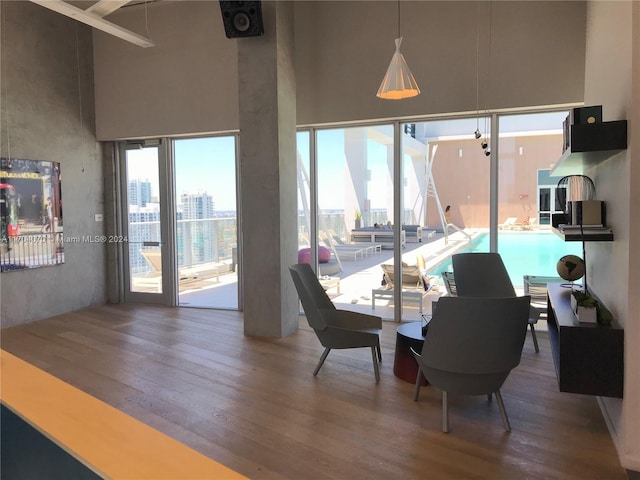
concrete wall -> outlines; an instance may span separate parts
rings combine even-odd
[[[397,1],[295,1],[295,66],[297,90],[297,125],[470,111],[487,108],[504,108],[581,102],[583,97],[585,6],[584,2],[402,2],[401,15],[402,51],[424,94],[401,102],[379,100],[375,95],[393,53],[397,26]],[[145,35],[146,29],[158,46],[143,50],[100,32],[94,32],[97,134],[99,140],[237,130],[238,122],[237,40],[225,38],[218,2],[185,1],[181,2],[154,2],[147,5],[146,23],[144,5],[123,8],[108,18],[115,23]],[[480,102],[476,96],[477,33],[480,27]]]
[[[53,13],[29,2],[0,2],[1,30],[1,135],[0,156],[19,158],[60,162],[63,193],[65,237],[102,234],[102,224],[94,222],[94,214],[103,210],[102,162],[99,146],[95,141],[92,44],[91,30],[70,19]],[[65,248],[65,263],[61,265],[24,271],[0,273],[1,307],[1,326],[6,327],[105,302],[104,244],[66,243]],[[82,104],[82,121],[80,115],[80,100]]]
[[[604,120],[628,119],[628,149],[587,172],[594,180],[598,199],[605,200],[607,207],[607,219],[614,232],[615,241],[610,243],[591,243],[587,245],[587,257],[590,287],[605,303],[625,328],[625,383],[623,400],[601,398],[600,402],[624,467],[640,472],[640,352],[637,347],[640,337],[640,229],[638,213],[640,205],[640,166],[637,159],[640,142],[640,41],[640,2],[617,2],[596,1],[588,3],[585,89],[585,105],[602,105]]]

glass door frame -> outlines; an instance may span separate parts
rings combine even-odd
[[[125,303],[140,303],[176,306],[178,290],[176,275],[175,240],[175,217],[173,205],[174,195],[174,184],[171,150],[171,141],[166,138],[145,140],[118,142],[117,150],[118,158],[117,164],[120,192],[120,229],[124,238],[129,238],[128,202],[127,151],[151,147],[157,147],[158,155],[158,179],[159,185],[158,199],[160,206],[160,242],[162,273],[162,293],[138,292],[132,291],[129,257],[129,241],[119,244],[122,261],[120,271],[120,279],[122,287],[122,298]]]
[[[170,242],[164,242],[169,244],[172,252],[172,263],[174,275],[173,287],[175,291],[173,306],[187,307],[180,304],[179,291],[179,282],[176,274],[179,270],[178,265],[178,216],[177,201],[181,196],[176,190],[176,178],[178,171],[176,164],[176,142],[182,140],[190,140],[222,138],[232,138],[234,143],[235,200],[236,208],[236,243],[237,309],[231,310],[243,312],[243,289],[242,274],[243,270],[242,251],[242,224],[240,186],[240,137],[238,132],[225,132],[216,134],[188,136],[169,139],[167,154],[167,171],[172,173],[168,176],[168,205],[167,210],[169,215],[170,231]],[[208,308],[216,310],[230,310],[227,308],[213,305],[195,308]]]
[[[318,132],[325,130],[372,127],[379,126],[393,126],[393,152],[394,150],[393,167],[393,216],[397,221],[398,225],[401,225],[402,213],[404,209],[403,204],[404,191],[402,187],[403,170],[402,141],[402,123],[399,119],[391,121],[366,122],[355,124],[339,124],[323,127],[316,127],[310,126],[297,128],[296,132],[309,132],[309,144],[304,146],[309,148],[309,175],[310,197],[309,201],[310,217],[309,233],[310,243],[311,265],[315,272],[319,272],[319,267],[317,255],[318,241],[318,215],[319,211],[318,198],[318,160],[317,137]],[[394,228],[393,252],[394,258],[394,274],[396,278],[401,278],[402,261],[401,228]],[[402,316],[402,289],[394,289],[394,322],[400,323]]]

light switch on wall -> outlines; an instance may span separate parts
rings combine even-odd
[[[95,214],[95,222],[103,222],[103,214]]]

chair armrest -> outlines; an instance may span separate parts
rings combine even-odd
[[[366,314],[347,310],[335,310],[335,315],[330,315],[327,319],[328,326],[350,329],[355,329],[359,330],[364,329],[382,329],[382,321],[381,317]]]

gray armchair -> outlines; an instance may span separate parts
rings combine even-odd
[[[442,390],[443,432],[449,432],[449,426],[447,393],[475,395],[487,394],[489,399],[495,393],[506,431],[511,429],[500,391],[511,370],[519,364],[527,328],[530,297],[486,298],[460,297],[445,297],[440,298],[437,309],[430,322],[421,355],[413,351],[419,366],[413,400],[418,401],[422,374],[434,386]]]
[[[457,295],[467,297],[508,297],[517,295],[501,257],[498,253],[463,253],[454,255],[452,259]],[[529,325],[535,352],[539,353],[539,348],[535,328],[539,315],[532,307],[529,319]],[[527,296],[528,291],[524,290]]]
[[[452,262],[457,294],[464,297],[505,297],[516,296],[514,288],[502,259],[498,253],[461,253],[452,256]]]
[[[367,347],[371,348],[376,381],[379,381],[379,367],[378,362],[382,360],[380,346],[380,337],[382,326],[382,321],[380,317],[344,310],[338,310],[327,295],[309,264],[297,264],[289,267],[292,278],[300,299],[308,322],[325,349],[313,373],[314,377],[318,373],[331,349],[341,349]]]

